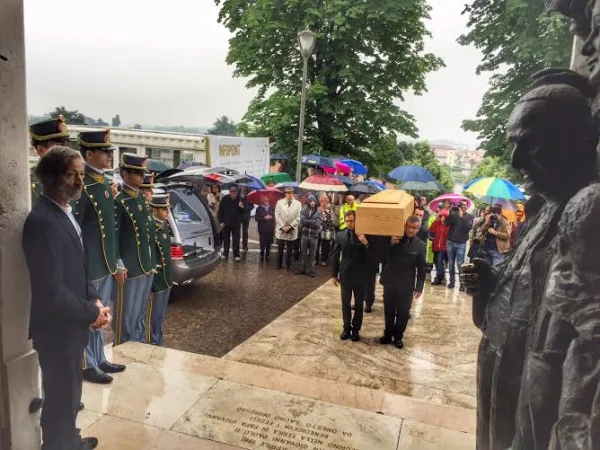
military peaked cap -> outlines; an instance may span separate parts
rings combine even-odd
[[[169,208],[170,206],[169,199],[169,195],[167,194],[155,194],[150,202],[150,206],[154,208]]]
[[[30,125],[30,134],[32,138],[38,141],[57,140],[69,139],[69,133],[67,125],[63,116],[60,115],[56,118],[43,121]]]
[[[141,171],[146,171],[147,167],[147,156],[144,156],[131,153],[122,153],[121,158],[120,167],[126,169]]]
[[[115,150],[115,149],[112,145],[110,137],[110,129],[106,129],[102,130],[84,131],[79,133],[78,142],[82,147],[90,149],[94,149]]]
[[[143,188],[152,188],[154,185],[153,180],[154,182],[154,175],[151,173],[146,173],[145,172],[144,177],[142,184],[138,187]]]

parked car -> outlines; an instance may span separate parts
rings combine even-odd
[[[185,285],[208,274],[216,268],[220,259],[221,245],[219,236],[220,232],[205,200],[192,186],[185,184],[171,183],[161,187],[169,196],[171,207],[171,214],[169,218],[169,223],[174,234],[171,247],[171,256],[173,263],[173,280],[176,285]]]

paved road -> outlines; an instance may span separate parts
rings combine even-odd
[[[330,267],[318,267],[316,279],[305,276],[296,276],[291,272],[274,269],[275,248],[269,263],[259,262],[258,243],[250,242],[248,256],[238,263],[231,261],[222,261],[216,271],[204,278],[174,291],[164,328],[165,332],[165,346],[176,349],[219,357],[225,354],[268,324],[330,278]],[[258,241],[255,223],[251,223],[250,239]]]

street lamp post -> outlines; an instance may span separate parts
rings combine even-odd
[[[299,184],[301,181],[301,162],[303,151],[304,128],[305,124],[305,113],[306,89],[308,66],[308,60],[313,53],[316,41],[316,34],[308,30],[304,30],[298,33],[298,40],[299,48],[303,61],[303,74],[302,83],[301,106],[299,124],[299,131],[296,174],[296,180]]]

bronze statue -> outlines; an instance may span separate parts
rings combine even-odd
[[[473,320],[483,333],[478,356],[478,374],[477,449],[484,450],[600,449],[600,186],[596,170],[598,131],[592,116],[590,102],[596,94],[586,77],[565,69],[550,69],[534,75],[533,89],[518,102],[509,119],[507,136],[513,145],[512,164],[524,177],[529,190],[545,200],[534,220],[530,220],[514,252],[496,270],[480,260],[463,267],[462,281],[473,298]]]

